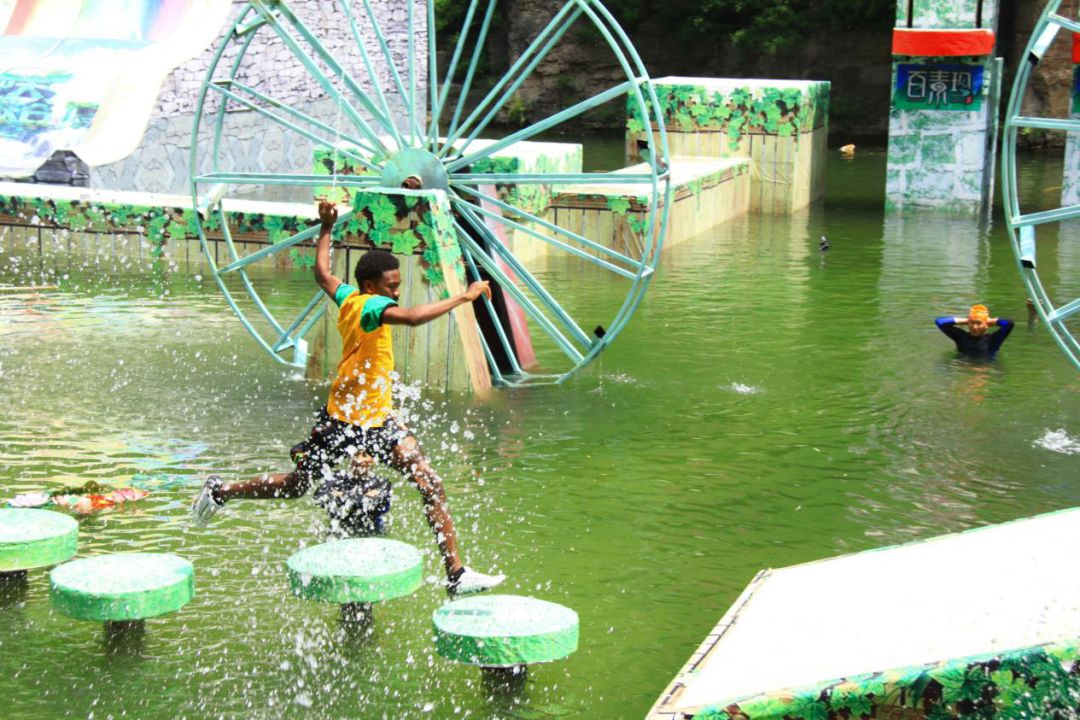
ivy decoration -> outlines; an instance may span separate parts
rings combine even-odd
[[[374,199],[369,207],[371,214],[374,231],[386,231],[397,223],[398,217],[397,211],[392,200],[388,196],[381,194],[376,194]]]
[[[607,205],[608,209],[617,215],[625,215],[631,206],[630,199],[622,196],[607,196]]]
[[[411,255],[420,243],[421,239],[418,233],[412,229],[408,231],[392,233],[392,252],[398,254]]]

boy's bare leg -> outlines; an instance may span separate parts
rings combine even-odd
[[[458,551],[456,531],[449,510],[444,487],[441,479],[423,454],[416,439],[408,435],[395,448],[393,452],[391,466],[409,478],[417,487],[422,495],[427,521],[435,534],[441,552],[448,578],[458,574],[462,567]]]

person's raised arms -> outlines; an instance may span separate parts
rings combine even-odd
[[[419,326],[438,318],[459,306],[476,300],[482,295],[491,298],[491,292],[489,281],[478,281],[470,284],[466,291],[456,296],[432,303],[406,308],[395,306],[388,307],[383,313],[382,322],[395,325]]]
[[[321,224],[320,232],[316,242],[316,261],[314,267],[315,281],[319,286],[330,298],[334,299],[338,288],[342,283],[341,279],[333,275],[330,270],[329,248],[331,240],[331,235],[338,216],[337,208],[334,204],[322,198],[319,203],[319,217]]]

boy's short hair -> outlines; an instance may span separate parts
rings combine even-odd
[[[384,250],[374,249],[368,251],[362,255],[355,266],[354,279],[357,286],[361,289],[365,280],[377,281],[384,272],[399,269],[399,260],[392,254]]]

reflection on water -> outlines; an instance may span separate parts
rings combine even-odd
[[[145,263],[135,272],[98,255],[85,262],[54,255],[39,263],[28,246],[0,241],[0,285],[56,284],[55,290],[0,293],[0,496],[92,480],[145,487],[153,494],[139,504],[81,520],[81,554],[128,550],[175,551],[196,563],[198,598],[175,616],[149,621],[137,653],[104,653],[102,627],[50,614],[45,575],[38,571],[0,615],[0,682],[7,717],[391,717],[639,717],[757,570],[1077,505],[1078,379],[1042,328],[1020,322],[994,364],[963,362],[932,321],[981,300],[999,315],[1025,320],[1024,293],[1001,225],[882,217],[883,155],[864,153],[830,167],[828,204],[792,218],[743,218],[666,253],[659,276],[629,327],[593,368],[567,385],[500,392],[485,402],[425,392],[409,402],[419,436],[447,481],[468,563],[509,573],[510,591],[567,604],[581,615],[581,649],[566,662],[534,668],[523,688],[504,694],[473,668],[452,666],[432,653],[430,617],[445,598],[433,583],[411,597],[376,607],[370,627],[358,634],[341,624],[338,609],[290,598],[282,563],[298,548],[317,541],[326,522],[310,500],[230,504],[205,531],[187,525],[188,502],[205,474],[245,475],[284,467],[288,448],[305,435],[327,385],[293,379],[256,349],[207,280]],[[591,269],[552,263],[541,276],[576,312],[609,307],[618,291]],[[438,575],[438,560],[414,492],[398,487],[390,534],[424,550],[429,574]],[[311,290],[307,276],[255,276],[273,302],[305,301]],[[1080,282],[1071,251],[1053,251],[1046,280],[1066,290]],[[831,241],[827,255],[816,249],[823,234]]]

